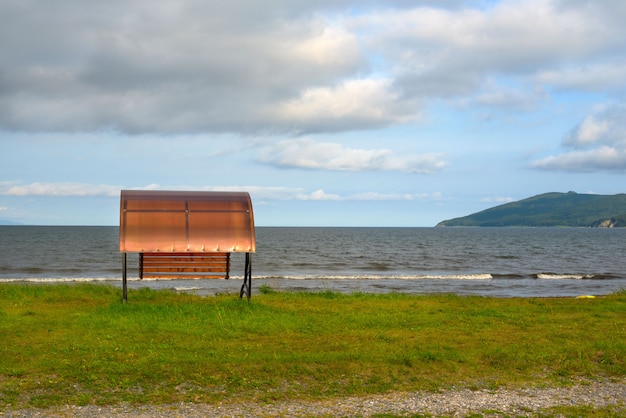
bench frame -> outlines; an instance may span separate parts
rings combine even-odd
[[[230,279],[230,258],[231,253],[227,252],[148,252],[139,254],[139,279]],[[252,279],[251,266],[251,257],[249,251],[245,255],[244,278],[239,295],[241,299],[245,294],[249,302],[251,296]],[[123,252],[123,301],[127,302],[127,253]]]

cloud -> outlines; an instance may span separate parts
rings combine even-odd
[[[474,95],[463,98],[457,101],[458,105],[464,109],[474,109],[478,107],[482,109],[489,109],[500,112],[514,112],[514,114],[530,111],[534,109],[543,102],[548,101],[548,95],[544,89],[539,86],[530,87],[526,85],[516,86],[511,86],[491,80],[492,81],[485,82],[483,87]]]
[[[351,195],[346,199],[351,200],[358,200],[371,201],[384,200],[407,201],[412,201],[416,200],[421,201],[439,201],[443,199],[443,196],[441,192],[424,193],[403,193],[405,194],[389,193],[368,192],[364,193],[359,193]]]
[[[568,145],[576,146],[580,145],[582,146],[595,143],[603,140],[610,129],[610,124],[608,120],[603,120],[599,119],[595,116],[588,116],[571,133],[567,135],[564,142]]]
[[[612,89],[623,89],[624,79],[626,79],[626,61],[623,56],[620,62],[595,62],[575,65],[570,67],[543,70],[538,71],[535,77],[535,81],[541,84],[553,86],[560,89],[590,91],[609,91]]]
[[[96,185],[84,183],[36,183],[21,185],[10,182],[0,182],[0,195],[20,197],[33,196],[72,197],[99,196],[119,198],[121,189],[142,190],[176,190],[199,191],[244,191],[250,193],[254,200],[264,202],[274,200],[289,200],[320,201],[330,200],[343,201],[353,200],[360,201],[380,201],[385,200],[389,201],[406,200],[441,200],[441,192],[429,193],[410,193],[402,194],[371,192],[366,192],[347,195],[328,193],[322,189],[317,189],[309,192],[303,188],[295,187],[243,185],[217,186],[164,186],[156,184],[151,184],[140,187],[126,187],[111,185]],[[0,210],[7,209],[0,206]]]
[[[510,197],[500,196],[496,196],[494,197],[487,197],[480,200],[483,203],[487,203],[504,204],[512,202],[516,200],[516,199]]]
[[[297,195],[297,199],[300,200],[342,200],[341,196],[336,194],[327,194],[323,189],[319,189],[307,194],[305,193],[300,193]]]
[[[539,0],[498,2],[491,8],[451,10],[421,7],[410,10],[393,10],[361,17],[360,27],[369,27],[370,41],[387,62],[394,62],[395,87],[406,94],[418,97],[462,97],[478,91],[496,75],[504,80],[511,79],[521,80],[533,87],[539,73],[567,71],[585,64],[603,65],[619,56],[624,57],[624,53],[616,53],[626,33],[618,19],[609,18],[602,5],[565,7],[560,2]]]
[[[410,193],[404,194],[391,194],[372,192],[359,193],[342,196],[337,194],[327,193],[321,188],[310,193],[298,193],[296,197],[299,200],[313,200],[352,201],[388,201],[437,200],[441,200],[442,196],[440,192],[430,193],[424,193],[414,194]]]
[[[181,188],[184,190],[218,191],[237,191],[248,192],[254,199],[267,200],[292,200],[304,192],[302,188],[287,187],[279,186],[257,186],[253,185],[243,186],[212,186],[200,188],[186,187]]]
[[[38,25],[28,23],[38,18],[25,8],[5,7],[5,16],[23,23],[4,29],[11,35],[3,39],[21,39],[20,49],[5,48],[0,103],[7,111],[0,115],[0,124],[9,129],[39,131],[78,131],[109,130],[130,133],[262,132],[269,131],[287,132],[330,131],[380,126],[414,117],[420,110],[406,104],[389,90],[389,84],[369,77],[361,77],[368,65],[355,34],[317,13],[302,18],[280,2],[276,2],[276,15],[251,4],[247,13],[240,13],[235,6],[215,7],[182,1],[177,7],[154,7],[148,2],[137,0],[126,3],[111,2],[109,7],[88,8],[69,2],[58,2],[58,11],[49,11],[50,19]],[[23,28],[37,26],[37,32],[22,32]],[[63,7],[72,8],[72,13],[62,14]],[[46,51],[39,45],[45,35]],[[39,59],[57,55],[58,59]],[[314,8],[311,2],[304,10]],[[58,29],[72,27],[72,31]]]
[[[476,95],[483,104],[493,106],[512,101],[524,103],[528,98],[487,85],[495,78],[521,78],[520,92],[535,83],[572,88],[622,86],[626,59],[622,46],[626,33],[624,8],[616,2],[595,2],[528,0],[506,1],[480,8],[463,1],[297,1],[270,0],[263,2],[240,0],[225,3],[188,0],[157,5],[147,0],[112,0],[95,5],[71,0],[48,1],[0,2],[0,128],[7,131],[102,132],[174,134],[225,132],[241,134],[334,132],[378,128],[421,118],[428,100],[443,98],[462,99]]]
[[[389,201],[412,200],[441,200],[442,196],[440,192],[428,193],[404,193],[406,194],[392,193],[366,192],[343,195],[327,192],[323,189],[317,189],[309,192],[302,188],[275,187],[259,186],[227,186],[225,187],[212,187],[202,189],[204,190],[248,191],[254,199],[265,200],[290,200],[313,201]],[[190,187],[186,189],[192,190]]]
[[[533,162],[531,167],[540,169],[579,172],[593,172],[598,171],[621,172],[626,171],[626,104],[618,103],[603,107],[597,112],[588,116],[566,135],[562,144],[566,151],[561,154],[547,157]]]
[[[556,156],[547,157],[532,164],[533,168],[552,170],[575,172],[585,172],[608,171],[622,172],[626,171],[626,150],[604,146],[600,148],[583,151],[575,151],[569,152]]]
[[[291,129],[293,121],[286,127],[279,121],[266,118],[278,104],[297,97],[304,91],[314,86],[327,85],[351,78],[366,66],[355,35],[321,17],[310,15],[304,18],[278,0],[265,5],[237,1],[230,5],[187,1],[157,7],[145,0],[115,1],[93,7],[70,0],[61,0],[52,7],[42,3],[20,5],[1,3],[0,13],[3,17],[0,87],[1,126],[9,129],[39,131],[77,131],[110,130],[131,133],[155,132],[176,133],[216,131],[236,132],[269,129]]]
[[[337,143],[318,142],[305,138],[284,140],[266,147],[262,152],[260,162],[286,168],[300,168],[314,170],[351,171],[399,171],[413,173],[427,174],[437,172],[445,166],[445,162],[437,154],[409,155],[398,156],[388,149],[363,149],[349,148]]]
[[[588,116],[569,133],[565,137],[563,143],[566,146],[578,147],[598,144],[602,144],[621,147],[626,145],[626,103],[616,103],[601,107],[597,112]]]
[[[21,197],[30,196],[51,196],[56,197],[63,196],[68,197],[72,196],[77,197],[92,196],[119,197],[121,189],[140,190],[184,190],[207,191],[247,191],[261,199],[271,199],[284,200],[291,199],[303,192],[300,188],[254,186],[206,186],[202,187],[194,186],[165,186],[154,183],[143,186],[131,186],[109,185],[102,184],[98,185],[86,183],[42,183],[38,182],[29,184],[21,184],[14,182],[0,182],[0,195]]]
[[[76,196],[80,197],[91,196],[119,196],[121,188],[119,186],[103,185],[96,185],[80,183],[37,183],[39,182],[25,185],[1,185],[0,194],[10,196]]]
[[[419,114],[419,107],[416,103],[400,100],[397,93],[393,92],[389,80],[363,79],[343,81],[338,86],[328,87],[317,87],[304,90],[300,96],[280,104],[276,111],[276,118],[292,124],[307,132],[324,131],[343,131],[353,129],[368,129],[386,126],[395,123],[406,122],[416,118]]]
[[[0,195],[21,197],[30,196],[71,197],[91,197],[95,196],[114,197],[120,197],[120,191],[126,187],[118,185],[95,184],[71,182],[36,182],[28,184],[21,184],[18,182],[5,181],[0,183]],[[153,190],[158,190],[162,187],[155,183],[139,187],[127,187],[130,189]]]

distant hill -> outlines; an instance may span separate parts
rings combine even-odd
[[[608,195],[580,194],[574,192],[558,193],[552,193],[542,194],[518,201],[501,205],[463,217],[442,221],[436,226],[468,226],[491,227],[518,226],[539,227],[626,227],[626,194]]]
[[[23,225],[17,222],[12,221],[3,219],[0,219],[0,225]]]

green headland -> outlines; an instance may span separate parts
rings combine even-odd
[[[436,226],[493,227],[521,226],[530,227],[626,227],[626,194],[607,195],[585,194],[580,194],[573,192],[561,193],[553,192],[538,195],[522,200],[501,205],[466,216],[442,221]]]

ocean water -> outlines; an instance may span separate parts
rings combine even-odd
[[[252,255],[253,295],[264,284],[281,291],[398,292],[418,294],[443,293],[505,297],[566,297],[584,295],[603,295],[626,289],[626,229],[573,228],[331,228],[257,227],[257,252]],[[56,283],[61,282],[97,282],[121,287],[122,257],[118,251],[119,239],[117,227],[0,226],[0,282]],[[233,254],[231,280],[137,280],[137,254],[129,254],[128,265],[129,288],[164,288],[207,295],[219,293],[238,293],[244,268],[243,254]]]

